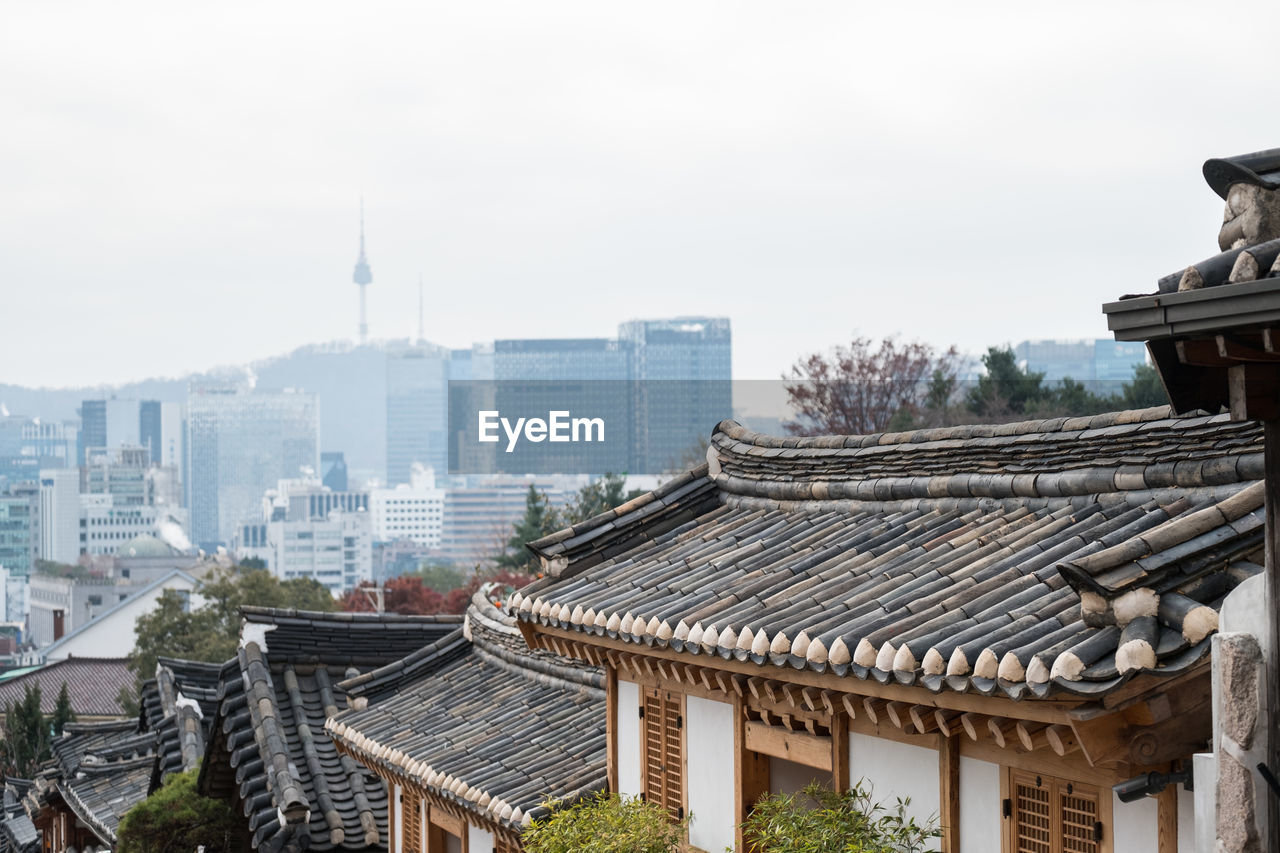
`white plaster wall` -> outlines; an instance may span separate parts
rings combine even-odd
[[[1112,849],[1118,853],[1159,853],[1157,840],[1158,826],[1158,801],[1152,797],[1146,797],[1131,803],[1123,803],[1113,793],[1113,842]]]
[[[639,687],[635,683],[619,680],[617,684],[617,712],[616,729],[618,736],[617,754],[618,770],[618,793],[627,796],[637,796],[642,792],[641,781],[641,743],[638,712],[640,705]],[[728,761],[730,753],[725,756]]]
[[[959,764],[961,850],[984,851],[999,851],[1002,843],[1002,804],[1000,794],[1000,765],[962,756]]]
[[[468,825],[468,853],[493,853],[494,847],[494,839],[493,834],[483,828],[472,825]]]
[[[921,823],[939,815],[939,762],[936,750],[897,742],[873,736],[850,733],[850,781],[862,779],[871,786],[873,799],[892,808],[897,797],[911,798],[907,813]]]
[[[731,704],[690,696],[686,698],[685,727],[687,782],[686,786],[688,810],[693,816],[689,834],[690,844],[708,851],[721,851],[735,843],[734,767],[733,708]]]
[[[1179,786],[1177,800],[1178,853],[1196,853],[1196,835],[1195,794]]]
[[[812,782],[817,782],[824,787],[830,789],[832,780],[830,773],[785,759],[770,756],[769,760],[770,766],[770,792],[783,794],[796,793]]]
[[[401,794],[400,786],[390,785],[388,802],[393,825],[393,830],[390,842],[390,850],[394,853],[402,849],[401,836],[402,823],[400,798]]]
[[[166,589],[192,591],[195,583],[179,576],[114,610],[109,616],[84,623],[84,628],[66,638],[48,653],[47,661],[63,660],[73,657],[122,658],[131,655],[136,638],[134,630],[138,618],[155,610],[161,596]],[[203,600],[200,596],[192,594],[190,604],[192,610],[203,605]],[[124,587],[113,594],[128,593],[128,587]],[[154,673],[148,673],[145,678],[154,677]]]

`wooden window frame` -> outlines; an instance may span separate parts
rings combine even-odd
[[[447,834],[459,839],[461,853],[468,853],[468,840],[467,823],[461,818],[432,804],[428,810],[427,823],[427,844],[425,853],[446,853],[447,847],[445,836]]]
[[[402,790],[400,802],[401,828],[401,853],[426,853],[427,848],[424,830],[423,810],[424,798],[406,785]]]
[[[1096,853],[1113,853],[1114,824],[1111,791],[1108,787],[1025,769],[1003,766],[1001,770],[1001,807],[1007,811],[1002,815],[1002,850],[1006,853],[1016,853],[1016,828],[1018,817],[1017,799],[1014,795],[1019,782],[1035,784],[1037,778],[1049,791],[1049,822],[1050,826],[1049,853],[1071,853],[1063,846],[1062,796],[1070,790],[1093,796],[1097,804],[1096,820],[1102,824],[1102,837],[1097,843]]]
[[[640,717],[639,743],[641,752],[641,795],[646,801],[650,801],[650,763],[648,753],[651,727],[655,725],[651,713],[645,714],[646,703],[651,700],[657,703],[662,703],[665,708],[662,721],[656,724],[660,730],[658,736],[664,743],[670,735],[666,732],[672,712],[676,717],[680,755],[677,769],[679,792],[678,814],[670,814],[670,804],[664,801],[668,799],[666,794],[662,795],[663,805],[668,811],[673,822],[684,818],[688,813],[688,774],[687,770],[688,756],[686,729],[683,723],[687,710],[685,693],[640,685],[638,713]],[[671,772],[664,761],[664,772],[670,776]],[[674,711],[669,709],[674,704]]]

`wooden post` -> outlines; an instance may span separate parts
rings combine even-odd
[[[942,833],[941,853],[960,853],[960,742],[958,738],[939,735],[936,738],[939,757],[940,804],[940,821]]]
[[[1157,829],[1157,847],[1158,853],[1177,853],[1179,845],[1178,838],[1177,813],[1178,809],[1177,796],[1177,785],[1170,784],[1157,797],[1158,812]]]
[[[843,793],[849,790],[850,776],[849,724],[843,712],[835,712],[831,717],[832,762],[833,788],[838,793]]]
[[[746,744],[746,706],[741,696],[735,696],[733,702],[734,728],[735,822],[735,842],[737,851],[744,853],[747,849],[744,843],[742,827],[757,799],[769,790],[770,783],[769,757],[748,750]]]
[[[618,692],[617,671],[614,666],[609,665],[605,667],[606,695],[606,734],[607,750],[606,754],[607,770],[607,783],[609,791],[615,794],[619,793],[618,764]]]

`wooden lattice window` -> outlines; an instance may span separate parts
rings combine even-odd
[[[401,798],[402,844],[402,850],[406,853],[423,853],[422,800],[421,796],[415,792],[406,789]]]
[[[1011,853],[1103,853],[1103,823],[1100,805],[1102,801],[1097,787],[1050,776],[1010,769],[1009,789],[1010,799],[1006,801],[1007,816],[1010,822]]]
[[[684,698],[682,694],[654,688],[644,688],[640,710],[643,754],[642,769],[642,787],[644,799],[648,802],[662,805],[673,819],[678,820],[684,818],[684,758],[683,725]]]

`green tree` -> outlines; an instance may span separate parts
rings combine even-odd
[[[559,513],[551,506],[548,497],[539,491],[531,484],[526,496],[526,508],[523,517],[515,524],[513,533],[507,540],[503,551],[494,561],[499,567],[530,572],[536,571],[537,565],[536,559],[525,547],[526,543],[536,540],[554,531],[560,527]]]
[[[70,701],[67,683],[64,680],[57,698],[54,712],[51,718],[50,723],[54,736],[61,736],[67,723],[74,722],[76,718]]]
[[[909,800],[899,799],[892,807],[873,802],[870,790],[859,784],[844,793],[835,793],[812,783],[797,794],[767,794],[756,803],[743,827],[744,836],[751,838],[751,849],[764,853],[917,853],[931,848],[930,840],[942,836],[937,820],[932,818],[922,826],[906,814]]]
[[[987,420],[998,420],[1011,415],[1022,415],[1046,398],[1046,390],[1043,385],[1044,373],[1027,371],[1019,367],[1012,349],[1008,348],[991,347],[981,360],[986,372],[968,392],[966,402],[972,412]]]
[[[39,684],[27,686],[22,700],[6,706],[5,721],[4,758],[9,772],[21,778],[33,779],[39,765],[50,757],[50,746],[49,727],[41,709],[41,693]]]
[[[243,830],[229,801],[205,797],[196,791],[197,768],[185,772],[171,775],[157,791],[131,809],[121,820],[118,834],[118,853],[166,853],[202,849],[208,853],[221,853],[238,849],[238,839]]]
[[[601,478],[583,486],[566,507],[564,524],[571,525],[576,524],[619,506],[642,493],[642,490],[625,491],[626,474],[605,473]]]
[[[1169,404],[1169,399],[1157,370],[1152,365],[1144,364],[1136,368],[1134,378],[1122,387],[1120,398],[1124,408],[1145,408]]]
[[[192,609],[185,594],[172,590],[164,591],[155,609],[139,618],[135,625],[135,644],[130,664],[140,682],[154,676],[158,657],[164,656],[219,663],[234,657],[239,638],[241,605],[251,605],[327,612],[335,609],[336,603],[326,588],[313,579],[304,578],[281,581],[266,570],[235,567],[212,576],[200,587],[199,594],[205,599],[202,606]]]

